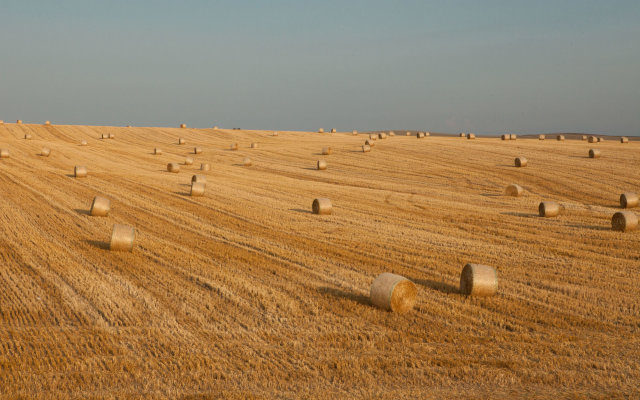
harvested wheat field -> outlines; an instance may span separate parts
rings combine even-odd
[[[0,148],[9,150],[12,157],[0,159],[0,397],[91,398],[276,398],[391,398],[634,397],[640,384],[640,231],[612,231],[610,218],[619,210],[619,194],[640,191],[640,141],[598,143],[603,157],[590,160],[588,142],[524,139],[430,137],[416,142],[414,137],[398,136],[379,141],[371,153],[361,152],[366,134],[252,131],[215,129],[69,126],[7,123],[0,125]],[[403,315],[372,306],[369,295],[372,282],[385,271],[415,282],[417,293],[414,307]],[[492,297],[466,297],[459,292],[461,270],[467,263],[491,266],[497,271],[498,290]],[[111,232],[116,223],[136,229],[132,251],[109,251]],[[538,217],[540,201],[555,201],[563,207],[557,218]],[[89,210],[96,195],[111,200],[108,216],[91,216]],[[204,173],[207,188],[202,197],[190,197],[191,176]],[[330,198],[331,215],[312,214],[312,201],[317,198]],[[328,170],[314,168],[323,147],[332,146]],[[517,183],[525,191],[518,197],[505,195],[505,187]],[[72,176],[77,165],[90,171],[84,179]],[[527,168],[515,168],[514,157],[527,157]],[[203,150],[199,155],[179,143],[179,138]],[[168,163],[181,164],[179,173],[167,172]],[[40,157],[42,147],[51,149],[50,157]],[[103,134],[115,134],[115,140],[100,140]],[[251,156],[251,166],[242,166],[242,158]],[[193,165],[182,164],[187,156],[194,158]],[[204,163],[212,165],[208,172],[198,169]]]

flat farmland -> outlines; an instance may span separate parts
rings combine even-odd
[[[11,157],[0,159],[0,398],[480,398],[635,397],[640,390],[640,230],[623,233],[611,230],[611,216],[620,209],[617,197],[624,192],[640,192],[640,142],[601,142],[482,138],[396,136],[377,141],[369,154],[361,151],[367,135],[315,133],[204,129],[0,124],[0,148],[8,149]],[[415,309],[402,316],[373,307],[369,300],[370,285],[381,272],[393,272],[412,280],[419,289]],[[459,294],[460,271],[467,262],[495,266],[499,281],[498,295],[481,299]],[[125,224],[137,229],[133,252],[109,252],[112,224]],[[90,217],[88,210],[95,195],[112,200],[108,217]],[[540,218],[536,210],[541,200],[555,200],[564,208],[557,218]],[[311,201],[320,197],[332,199],[332,215],[311,214]],[[191,176],[206,174],[205,196],[189,196]],[[522,197],[504,196],[505,187],[514,182],[525,188]],[[178,173],[167,172],[167,162],[183,163],[186,156],[195,159]],[[75,165],[87,166],[87,178],[74,178]],[[529,159],[526,168],[514,168],[515,156]],[[601,159],[587,158],[590,148],[601,149]],[[315,169],[319,159],[327,161],[326,171]],[[38,155],[44,146],[52,150],[49,158]],[[200,163],[210,163],[211,171],[199,171]],[[244,157],[251,157],[252,166],[241,165]],[[193,154],[194,145],[202,148],[202,154]],[[330,145],[333,154],[320,155]],[[111,132],[115,139],[98,139]]]

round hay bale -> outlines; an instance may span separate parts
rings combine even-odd
[[[408,131],[404,134],[407,136],[411,136],[411,132]]]
[[[620,140],[621,143],[628,143],[629,141],[630,140],[626,137],[621,137]]]
[[[332,128],[331,131],[331,133],[335,133],[338,131],[334,128]]]
[[[88,176],[87,175],[87,170],[86,166],[75,166],[74,169],[74,175],[76,178],[80,178]]]
[[[506,141],[506,140],[510,140],[510,134],[502,134],[501,136],[501,140]]]
[[[588,137],[586,135],[582,135],[581,138],[581,140],[586,141],[588,140]]]
[[[50,149],[46,147],[43,147],[41,150],[41,151],[40,155],[44,157],[48,157],[50,154]]]
[[[388,135],[391,137],[394,137],[395,136],[395,132],[394,131],[390,131]]]
[[[200,170],[203,171],[209,171],[210,169],[210,164],[206,163],[201,163]]]
[[[470,139],[475,139],[476,137],[477,136],[473,133],[468,133],[467,135],[467,139],[472,140]]]
[[[599,140],[594,136],[589,136],[588,141],[588,143],[595,143]]]
[[[606,140],[602,137],[598,137],[597,140],[597,142],[603,142]]]
[[[601,153],[599,149],[590,149],[588,155],[589,153],[589,158],[598,158],[600,157]]]
[[[321,127],[318,131],[318,133],[324,133],[324,129],[322,128]]]
[[[27,140],[28,140],[32,139],[32,135],[27,133],[27,134],[24,135],[24,139]]]
[[[381,139],[385,139],[387,138],[387,134],[383,132],[382,132],[378,134],[378,138]]]
[[[510,140],[517,140],[517,135],[515,134],[510,134]]]
[[[238,150],[238,144],[236,143],[234,143],[230,145],[230,150],[234,150],[232,151]]]
[[[320,170],[326,170],[327,166],[327,164],[325,160],[318,160],[317,163],[317,169]]]
[[[519,157],[515,158],[515,166],[518,167],[526,167],[528,161],[526,158],[522,157]]]
[[[520,186],[516,184],[511,184],[507,186],[505,190],[505,194],[508,196],[518,197],[522,195],[524,191],[524,189]]]
[[[17,119],[16,124],[22,124],[22,120],[18,120]]]
[[[185,144],[186,142],[187,141],[183,138],[179,138],[178,140],[178,144],[181,145]]]
[[[460,292],[465,295],[470,296],[491,296],[497,293],[498,285],[497,271],[493,267],[485,265],[468,263],[463,268],[460,278]]]
[[[276,138],[279,134],[279,132],[275,131],[272,133],[272,136],[276,136]]]
[[[312,204],[312,210],[314,214],[323,215],[328,215],[332,213],[332,205],[330,199],[326,198],[315,198]]]
[[[622,193],[620,196],[620,204],[622,208],[632,208],[637,207],[640,202],[638,194],[629,192],[625,192],[627,193]]]
[[[358,131],[356,130],[352,130],[352,135],[354,135],[354,136],[358,134]]]
[[[201,154],[202,152],[202,151],[201,147],[194,147],[193,153],[196,154]]]
[[[565,141],[565,136],[563,135],[557,135],[557,141]]]
[[[373,140],[369,139],[368,139],[365,141],[365,145],[367,145],[371,147],[375,146],[375,142]]]
[[[206,185],[206,175],[196,174],[194,175],[193,175],[191,180],[192,184],[194,182],[204,183]]]
[[[462,132],[459,134],[459,137],[466,137],[466,133]]]
[[[191,187],[190,194],[192,197],[199,196],[203,196],[205,191],[205,183],[203,182],[192,182]]]
[[[51,122],[47,120],[46,122],[45,120],[45,125],[51,125]]]
[[[560,213],[560,206],[558,203],[551,201],[544,201],[539,204],[538,210],[540,217],[557,217]]]
[[[258,148],[258,143],[254,143],[256,142],[252,143],[251,144],[251,148],[254,149]]]
[[[109,139],[109,134],[101,134],[101,139]]]
[[[167,166],[167,171],[169,172],[176,173],[180,172],[180,165],[177,163],[168,163]]]
[[[424,134],[421,132],[417,132],[416,136],[417,138],[418,139],[423,138]]]
[[[154,148],[154,153],[152,154],[157,155],[162,155],[162,153],[163,153],[161,149],[157,148]]]
[[[112,133],[111,132],[108,136],[109,139],[114,139],[115,137],[116,136]]]
[[[372,133],[373,134],[369,134],[369,139],[374,140],[375,140],[374,138],[378,139],[377,138],[377,135]]]
[[[323,154],[321,155],[328,155],[332,154],[332,149],[329,145],[329,147],[325,147],[323,148],[321,153]]]
[[[114,224],[113,227],[110,244],[110,251],[132,251],[135,235],[135,229],[129,226],[120,224]]]
[[[545,140],[546,136],[544,134],[540,134],[538,138],[540,139],[538,140]]]
[[[183,129],[187,127],[187,125],[183,123],[181,125],[180,123],[180,128],[184,128]]]
[[[243,166],[251,166],[252,164],[252,162],[250,158],[246,157],[243,160]]]
[[[625,232],[635,230],[638,225],[638,218],[633,212],[629,211],[619,211],[614,214],[611,222],[612,226],[612,230]]]
[[[104,197],[99,196],[95,196],[91,205],[90,212],[90,216],[107,216],[110,211],[111,204],[110,200]]]
[[[88,144],[89,143],[85,140],[82,140],[80,144],[82,146],[87,146]]]
[[[218,126],[214,126],[213,129],[217,129],[215,130],[219,129]]]
[[[430,132],[424,132],[424,137],[426,137],[430,136]]]
[[[362,146],[362,151],[366,153],[366,152],[370,152],[371,150],[371,146],[366,144]]]
[[[370,290],[370,300],[373,305],[384,310],[403,314],[413,309],[416,301],[417,293],[417,288],[414,283],[402,276],[386,272],[379,275],[372,284]]]
[[[4,124],[4,121],[2,120],[0,120],[0,124]]]
[[[192,165],[193,163],[193,158],[188,156],[186,156],[184,161],[184,165]]]
[[[9,150],[7,149],[0,149],[0,158],[9,158],[10,156]]]

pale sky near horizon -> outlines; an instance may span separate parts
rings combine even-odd
[[[46,120],[61,124],[175,126],[183,122],[193,127],[238,127],[250,129],[309,130],[336,128],[340,130],[415,129],[443,132],[473,131],[479,134],[506,133],[581,132],[620,135],[640,135],[640,1],[548,1],[330,1],[90,1],[0,0],[0,120],[40,123]]]

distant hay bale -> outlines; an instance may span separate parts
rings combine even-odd
[[[375,142],[370,139],[368,139],[365,141],[365,145],[367,145],[371,147],[375,146]]]
[[[518,197],[522,195],[524,191],[524,189],[520,186],[516,184],[511,184],[506,187],[505,192],[506,196],[511,196]]]
[[[46,122],[45,120],[45,125],[51,125],[51,122],[47,120]]]
[[[424,132],[424,137],[426,137],[430,136],[430,132],[426,131],[428,132]]]
[[[186,156],[184,161],[184,165],[192,165],[193,163],[193,158],[188,156]]]
[[[17,119],[16,124],[22,124],[22,120],[18,120]]]
[[[230,150],[238,150],[238,144],[236,143],[234,143],[230,145]]]
[[[325,160],[318,160],[317,163],[317,169],[320,170],[326,170],[327,166],[327,164]]]
[[[517,140],[517,134],[510,134],[510,140]]]
[[[196,154],[201,154],[202,152],[202,151],[201,147],[195,146],[197,147],[194,147],[193,153]]]
[[[50,149],[46,147],[43,147],[41,150],[41,151],[40,155],[44,157],[48,157],[50,154]]]
[[[10,156],[9,150],[7,149],[0,149],[0,158],[9,158]]]
[[[214,126],[213,129],[217,130],[218,128],[219,130],[218,126]]]
[[[423,136],[425,135],[421,132],[417,132],[416,137],[418,139],[425,137]]]
[[[4,121],[2,120],[0,120],[0,124],[4,124]]]
[[[382,132],[378,134],[378,138],[381,139],[385,139],[387,138],[387,134],[383,132]]]
[[[358,131],[356,130],[352,130],[352,135],[354,135],[354,136],[358,134]]]
[[[598,139],[594,136],[589,136],[588,141],[588,143],[594,143],[598,142]]]
[[[324,129],[322,128],[321,127],[318,131],[318,133],[324,133]]]
[[[193,197],[199,196],[203,196],[205,191],[205,183],[201,182],[192,182],[191,187],[190,195]]]
[[[605,140],[606,139],[602,137],[598,137],[597,140],[597,142],[604,142]]]
[[[391,131],[387,134],[391,137],[394,137],[395,136],[395,132],[393,131]]]
[[[582,135],[581,138],[581,140],[586,141],[588,140],[588,137],[586,135]]]
[[[628,143],[629,141],[630,140],[626,137],[621,137],[620,140],[621,143]]]
[[[27,133],[27,134],[24,135],[24,139],[27,140],[28,140],[32,139],[32,135]]]
[[[501,136],[501,140],[506,141],[506,140],[510,140],[510,134],[502,134]]]
[[[274,131],[272,134],[272,136],[276,137],[280,134],[276,131]]]
[[[184,128],[183,129],[187,127],[187,125],[185,123],[181,123],[183,124],[180,124],[180,128]]]
[[[109,134],[102,134],[101,137],[101,139],[109,139]]]
[[[411,132],[408,131],[404,134],[407,136],[411,136]]]
[[[174,163],[168,163],[167,166],[167,171],[169,172],[176,173],[180,172],[180,166],[178,163],[172,162]],[[186,162],[185,163],[186,165]]]
[[[468,263],[464,266],[460,276],[460,292],[465,295],[470,296],[491,296],[497,293],[498,287],[498,283],[497,272],[493,267],[485,265]]]
[[[466,137],[466,133],[462,132],[458,135],[461,137]]]
[[[251,148],[254,149],[258,148],[258,143],[253,142],[252,144],[251,142]]]
[[[193,175],[191,180],[192,184],[194,182],[204,183],[206,185],[206,175],[196,174],[194,175]]]
[[[588,155],[589,153],[589,158],[599,158],[601,154],[601,151],[598,149],[590,149]]]
[[[321,150],[322,155],[328,155],[332,154],[332,147],[328,146],[330,147],[326,147],[322,148],[322,152]]]
[[[473,133],[468,133],[467,135],[467,139],[472,140],[470,139],[475,139],[476,137],[477,136]]]
[[[371,150],[371,149],[370,145],[366,145],[366,144],[362,146],[362,151],[366,153],[366,152],[370,152]]]
[[[337,132],[335,128],[332,128],[331,131],[331,133],[336,133]]]
[[[369,134],[369,139],[373,140],[377,139],[377,135],[372,133],[373,134]]]
[[[630,192],[625,192],[627,193],[622,193],[620,196],[620,204],[622,208],[632,208],[637,207],[640,202],[638,194]]]
[[[178,144],[181,145],[185,144],[186,142],[187,141],[183,138],[179,138],[178,140]]]
[[[163,151],[162,150],[158,148],[154,148],[154,150],[153,154],[156,155],[162,155],[163,153]]]
[[[90,212],[90,216],[107,216],[110,211],[111,205],[110,200],[104,197],[99,196],[95,196],[91,205]]]
[[[563,135],[557,135],[557,141],[565,141],[565,136]]]
[[[559,204],[555,202],[551,201],[544,201],[539,204],[538,210],[540,217],[555,217],[559,215],[561,209]]]
[[[625,232],[635,230],[638,225],[638,218],[633,212],[629,211],[619,211],[614,214],[611,222],[612,226],[612,230]]]
[[[545,140],[546,136],[543,134],[541,134],[538,136],[539,140]]]
[[[386,272],[381,274],[375,279],[370,288],[370,300],[373,305],[384,310],[402,314],[406,313],[413,309],[417,296],[417,288],[414,283],[402,276]]]
[[[109,139],[114,139],[115,137],[116,136],[112,133],[111,132],[108,136]]]
[[[522,157],[519,157],[515,158],[515,166],[518,167],[526,167],[528,161],[526,158]]]
[[[74,169],[74,175],[76,178],[80,178],[88,176],[87,175],[87,170],[86,166],[75,166]]]
[[[332,213],[332,205],[330,199],[326,198],[315,198],[312,204],[312,210],[314,214],[323,215],[328,215]]]
[[[120,224],[114,224],[113,227],[110,244],[110,251],[127,251],[129,252],[133,250],[133,246],[135,235],[135,229],[132,227]]]
[[[88,144],[86,140],[82,140],[80,144],[82,146],[87,146]]]
[[[243,166],[251,166],[252,164],[252,162],[250,158],[246,157],[243,160]]]
[[[203,171],[209,171],[210,169],[210,164],[206,163],[201,163],[200,170]]]

